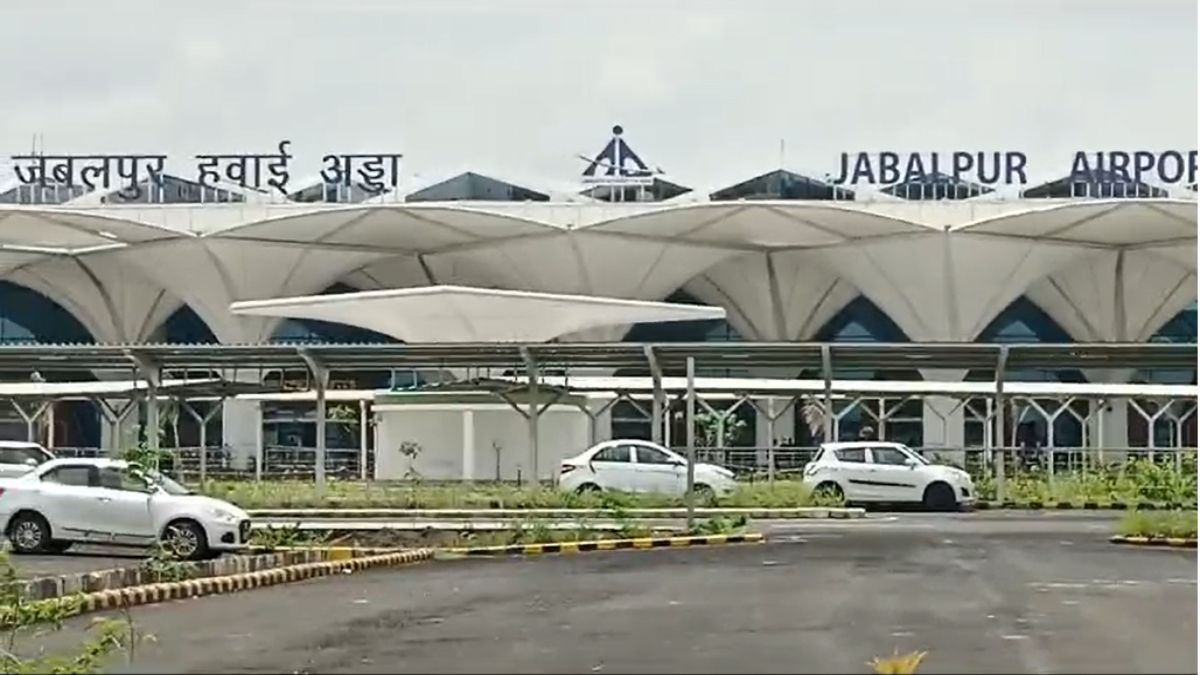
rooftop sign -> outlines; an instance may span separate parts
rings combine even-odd
[[[148,181],[161,186],[167,157],[162,154],[68,155],[28,154],[11,156],[16,177],[22,185],[81,187],[91,190],[119,188],[123,196],[134,199],[141,194],[140,185]],[[246,189],[263,192],[273,189],[287,196],[290,177],[290,140],[278,142],[276,152],[264,154],[195,154],[198,184],[215,188],[218,182],[231,183]],[[370,193],[379,194],[398,186],[400,153],[330,153],[322,157],[321,180],[327,185],[355,186]]]
[[[1024,185],[1028,183],[1027,170],[1029,163],[1026,153],[1019,151],[956,151],[947,153],[931,152],[883,152],[874,153],[864,152],[844,152],[840,154],[839,173],[830,177],[830,183],[856,185],[861,184],[886,185],[927,181],[946,176],[956,180],[984,185]],[[1167,185],[1186,185],[1196,182],[1197,164],[1197,151],[1170,150],[1158,152],[1139,150],[1135,151],[1077,151],[1073,156],[1070,173],[1071,178],[1083,182],[1104,182],[1118,180],[1128,182],[1150,182]]]

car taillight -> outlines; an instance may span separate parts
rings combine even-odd
[[[560,474],[563,475],[567,474],[578,467],[572,464],[567,464],[565,463],[561,465]]]
[[[814,463],[809,463],[805,468],[803,473],[807,476],[811,476],[815,474],[818,469],[818,465]]]
[[[4,488],[0,488],[0,497],[2,497],[5,492],[5,490]]]

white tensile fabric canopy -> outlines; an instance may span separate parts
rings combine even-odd
[[[323,320],[365,328],[411,343],[473,342],[543,342],[588,329],[645,322],[690,321],[725,318],[725,309],[718,307],[598,297],[442,285],[423,287],[234,302],[230,307],[234,314]]]

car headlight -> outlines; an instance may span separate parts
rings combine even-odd
[[[209,511],[210,515],[215,519],[230,522],[236,522],[240,517],[235,513],[226,509],[218,508],[213,507]]]

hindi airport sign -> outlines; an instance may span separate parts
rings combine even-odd
[[[122,196],[135,199],[141,194],[140,184],[149,181],[161,187],[167,158],[165,154],[56,155],[36,154],[10,155],[17,180],[23,185],[47,187],[82,187],[89,191],[119,187]],[[273,189],[287,196],[290,177],[291,141],[285,140],[278,143],[276,152],[264,154],[198,154],[193,157],[197,162],[196,182],[205,187],[216,188],[219,180],[262,193]],[[322,157],[321,180],[327,185],[355,186],[370,194],[380,194],[398,186],[400,153],[329,153]]]
[[[984,185],[1027,185],[1028,155],[1019,151],[956,151],[947,153],[931,152],[883,152],[844,152],[840,154],[839,173],[831,177],[830,182],[836,185],[888,185],[915,182],[943,176]],[[1099,175],[1110,181],[1151,182],[1166,185],[1189,185],[1195,183],[1197,170],[1197,151],[1168,150],[1159,152],[1140,150],[1136,151],[1076,151],[1072,160],[1070,178],[1085,182],[1096,182]]]

